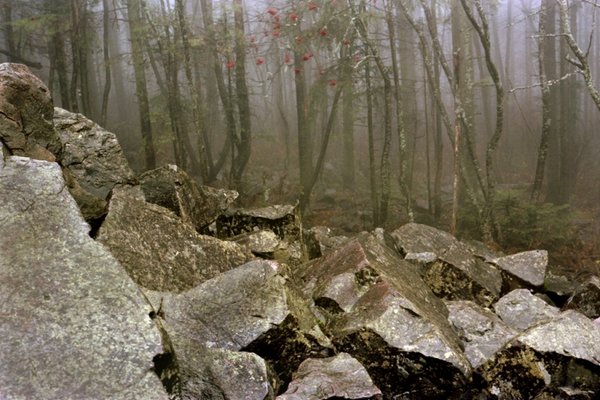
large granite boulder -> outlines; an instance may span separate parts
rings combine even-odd
[[[323,322],[331,332],[336,348],[353,356],[365,366],[376,385],[384,393],[384,397],[391,398],[398,393],[410,392],[419,398],[440,398],[462,390],[470,378],[470,366],[460,347],[460,341],[448,322],[448,310],[421,279],[416,266],[400,259],[394,251],[382,245],[378,239],[368,233],[363,233],[304,268],[297,270],[296,277],[304,293],[312,298],[322,313]]]
[[[186,172],[174,165],[168,165],[143,173],[139,178],[140,184],[144,192],[147,201],[169,209],[181,218],[184,222],[193,225],[198,232],[203,233],[207,230],[208,226],[216,220],[218,216],[225,212],[238,196],[238,193],[232,190],[218,189],[197,184]]]
[[[33,75],[26,65],[5,63],[0,65],[0,139],[5,145],[10,154],[30,157],[35,159],[53,161],[61,159],[61,143],[53,125],[53,105],[51,96],[48,89],[40,79]]]
[[[565,387],[592,393],[597,399],[600,395],[600,329],[589,319],[583,315],[571,310],[560,314],[553,319],[535,326],[516,337],[501,351],[497,353],[495,358],[482,366],[478,371],[489,387],[491,394],[500,399],[532,399],[543,393]]]
[[[168,399],[167,394],[153,370],[153,359],[163,351],[159,332],[149,317],[150,307],[134,283],[107,249],[87,236],[89,227],[81,217],[75,202],[66,189],[59,164],[13,156],[0,165],[0,252],[0,399],[145,399]]]
[[[142,191],[137,187],[116,187],[113,191],[107,216],[98,232],[97,240],[105,245],[121,263],[136,283],[144,288],[159,291],[182,292],[237,266],[243,264],[252,257],[237,244],[198,234],[193,227],[182,222],[177,216],[167,209],[145,201]]]
[[[129,166],[115,135],[107,131],[81,114],[76,114],[60,108],[54,108],[54,123],[63,147],[63,157],[60,164],[73,175],[84,190],[96,197],[105,200],[114,186],[118,184],[128,183],[134,180],[135,175]]]
[[[467,246],[448,233],[429,226],[413,223],[409,223],[391,233],[396,241],[396,245],[405,258],[421,265],[421,273],[425,282],[429,285],[436,295],[448,300],[471,300],[485,307],[489,306],[499,297],[502,287],[502,277],[499,270],[475,257]]]
[[[282,395],[278,396],[276,400],[310,400],[339,399],[382,399],[382,393],[373,383],[365,368],[355,359],[346,353],[340,353],[334,357],[315,359],[307,359],[299,366],[298,370],[294,375],[294,379],[290,384],[287,391]]]
[[[180,378],[181,388],[206,387],[206,380],[211,381],[211,376],[196,373],[206,368],[206,356],[197,355],[217,348],[231,352],[244,351],[254,353],[268,361],[277,374],[278,379],[272,380],[268,374],[260,374],[262,384],[278,389],[279,382],[290,382],[292,374],[302,361],[310,357],[322,357],[330,354],[331,346],[327,338],[321,331],[315,319],[293,290],[286,285],[287,279],[281,266],[272,261],[256,260],[224,273],[185,292],[177,294],[146,291],[148,298],[153,303],[173,352],[176,365],[170,369]],[[229,384],[244,386],[242,381],[236,383],[230,377]],[[212,386],[220,386],[213,382]]]

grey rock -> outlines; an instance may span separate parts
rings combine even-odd
[[[500,350],[514,337],[518,334],[518,331],[510,327],[506,324],[498,317],[490,311],[470,301],[446,301],[449,312],[449,320],[453,327],[460,337],[464,347],[465,354],[473,368],[477,368],[494,357],[496,353]]]
[[[543,285],[547,267],[548,265],[548,253],[544,250],[532,250],[511,255],[500,258],[495,263],[499,268],[522,281],[535,287],[539,287]]]
[[[166,392],[153,370],[153,358],[162,352],[160,334],[148,316],[151,309],[136,286],[119,264],[105,248],[88,236],[89,227],[82,218],[73,199],[67,191],[59,164],[13,156],[0,169],[0,226],[4,234],[0,235],[0,351],[0,399],[168,399]]]
[[[325,226],[314,226],[307,230],[304,236],[306,244],[309,259],[315,259],[340,246],[348,240],[348,238],[344,236],[337,236],[333,235],[331,229]]]
[[[480,368],[481,375],[491,388],[491,392],[499,398],[534,398],[552,388],[569,387],[575,390],[591,391],[596,397],[600,392],[600,331],[594,323],[582,314],[570,310],[560,314],[552,320],[535,326],[518,336],[489,362]]]
[[[559,309],[545,302],[545,301],[534,295],[527,289],[516,289],[503,296],[494,306],[495,312],[506,324],[519,331],[523,331],[539,323],[551,320],[559,314]]]
[[[281,241],[272,231],[262,230],[258,231],[245,233],[234,237],[230,239],[232,241],[246,247],[254,254],[260,256],[273,257],[274,253],[281,247]]]
[[[270,230],[277,234],[279,238],[289,243],[302,240],[302,228],[297,214],[297,210],[296,206],[288,205],[273,205],[273,206],[255,209],[232,209],[217,219],[217,232],[220,237],[232,237],[244,233],[259,230]]]
[[[600,317],[600,278],[596,276],[592,276],[585,282],[579,286],[568,300],[565,306],[565,309],[571,309],[576,310],[587,316],[588,318],[595,319]]]
[[[384,246],[372,235],[363,233],[322,258],[296,271],[296,277],[304,292],[311,296],[317,305],[325,311],[327,327],[332,333],[336,349],[350,353],[364,365],[376,384],[386,396],[413,390],[425,397],[434,395],[443,396],[461,387],[470,375],[470,365],[460,349],[459,340],[447,321],[448,311],[444,305],[421,279],[415,266],[400,259],[394,251]]]
[[[97,240],[106,246],[121,263],[136,283],[143,287],[151,290],[180,292],[193,287],[223,272],[231,269],[248,261],[251,257],[237,244],[198,234],[193,227],[182,222],[177,216],[167,209],[144,201],[141,189],[134,187],[114,187],[107,217],[98,231]]]
[[[574,293],[578,285],[565,276],[553,274],[552,271],[547,271],[543,288],[545,293],[547,294],[556,301],[563,303],[567,301],[570,296]]]
[[[322,351],[328,354],[329,341],[320,330],[315,319],[286,285],[283,267],[272,261],[256,260],[224,273],[181,294],[146,292],[161,318],[165,331],[171,342],[176,359],[183,357],[186,361],[179,368],[181,377],[194,377],[195,371],[205,364],[196,364],[194,353],[203,348],[253,352],[270,362],[282,381],[288,381],[300,362],[311,356],[323,356]],[[183,386],[190,384],[182,382]]]
[[[502,275],[497,269],[473,256],[468,247],[450,234],[429,226],[413,223],[409,223],[394,231],[391,235],[396,241],[397,248],[410,260],[416,261],[422,265],[422,277],[436,295],[448,300],[472,300],[483,306],[489,306],[499,297],[502,284]]]
[[[465,245],[468,250],[475,256],[489,263],[495,263],[497,260],[505,255],[501,252],[493,250],[484,243],[480,241],[472,240],[462,241]]]
[[[73,113],[60,108],[54,108],[54,123],[63,147],[62,166],[70,172],[84,190],[102,200],[106,200],[107,196],[115,185],[130,182],[135,178],[135,174],[130,168],[116,137],[113,133],[107,131],[81,114]]]
[[[214,222],[221,213],[228,209],[238,196],[237,192],[232,190],[218,189],[197,184],[185,171],[174,165],[167,165],[144,173],[139,178],[139,180],[147,201],[169,209],[181,218],[185,222],[191,224],[199,232],[204,233],[210,224]]]
[[[355,359],[346,353],[340,353],[334,357],[319,359],[306,359],[299,367],[285,393],[277,397],[277,400],[317,400],[334,398],[339,399],[381,399],[382,393],[373,383],[365,368]]]
[[[27,66],[20,64],[2,63],[0,67],[0,137],[10,154],[30,157],[35,159],[52,161],[61,160],[61,144],[53,125],[53,103],[48,89],[40,79],[33,75]]]
[[[210,399],[217,400],[274,399],[274,388],[270,385],[273,378],[267,363],[255,353],[233,351],[215,348],[209,348],[192,343],[185,344],[178,342],[177,350],[178,382],[173,391],[172,398],[184,400]]]

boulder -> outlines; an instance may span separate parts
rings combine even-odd
[[[0,139],[5,145],[10,154],[30,157],[35,159],[52,161],[61,160],[61,143],[53,125],[53,105],[51,96],[45,84],[31,72],[27,66],[20,64],[5,63],[0,65]]]
[[[179,292],[189,289],[223,272],[231,269],[248,261],[251,257],[237,244],[198,234],[192,226],[184,223],[172,212],[162,207],[145,202],[143,194],[138,187],[115,187],[112,195],[108,213],[98,232],[97,240],[106,246],[120,262],[136,283],[145,288],[153,290]]]
[[[297,207],[292,205],[274,205],[272,206],[255,209],[233,209],[218,217],[217,222],[217,232],[220,237],[232,237],[244,233],[259,230],[271,230],[281,239],[290,243],[302,240],[302,230],[299,218],[297,214]]]
[[[498,259],[495,263],[502,271],[506,273],[506,277],[508,281],[506,285],[511,289],[524,285],[531,287],[538,288],[543,285],[548,264],[548,253],[544,250],[533,250],[502,257]]]
[[[334,357],[318,359],[306,359],[299,367],[285,393],[277,397],[277,400],[301,400],[342,399],[382,399],[382,393],[373,383],[365,368],[355,359],[346,353],[340,353]]]
[[[259,257],[272,259],[277,251],[281,248],[281,242],[277,235],[271,231],[267,230],[260,230],[258,231],[245,233],[234,237],[230,239],[232,241],[246,247],[255,255]]]
[[[542,322],[548,321],[556,317],[559,313],[559,309],[547,303],[543,300],[533,294],[527,289],[516,289],[502,297],[494,306],[495,313],[508,325],[514,329],[521,332]]]
[[[343,244],[348,238],[344,236],[334,236],[330,228],[325,226],[314,226],[307,230],[303,235],[305,240],[308,258],[313,259],[320,257],[335,248]]]
[[[467,301],[446,301],[449,312],[449,321],[459,336],[464,347],[464,352],[472,367],[477,368],[494,357],[496,353],[500,350],[514,337],[518,334],[518,331],[510,327],[497,316],[489,310],[485,309],[473,302]]]
[[[470,367],[460,348],[460,342],[447,320],[448,312],[444,305],[421,279],[415,266],[400,259],[394,251],[384,246],[372,235],[364,233],[305,267],[296,269],[296,277],[304,293],[310,296],[323,312],[324,323],[331,332],[336,348],[353,356],[365,366],[376,385],[388,399],[399,393],[409,391],[419,398],[442,397],[461,390],[470,377]]]
[[[83,190],[104,201],[115,185],[132,182],[136,176],[130,168],[115,135],[105,130],[97,124],[80,114],[70,112],[60,108],[54,108],[54,123],[63,147],[63,156],[60,164],[71,173]]]
[[[564,308],[576,310],[587,316],[588,318],[595,319],[600,317],[600,278],[596,276],[592,276],[579,286],[568,300]]]
[[[479,372],[490,388],[490,392],[500,399],[533,398],[545,392],[565,387],[590,392],[597,398],[600,394],[600,330],[590,319],[574,311],[569,310],[560,314],[553,319],[535,326],[519,335],[497,354],[495,358],[482,366]]]
[[[197,385],[184,380],[189,379],[196,381],[210,377],[197,376],[195,371],[204,368],[204,357],[192,356],[204,348],[228,350],[232,352],[243,351],[254,353],[268,361],[278,375],[278,381],[289,382],[292,374],[303,360],[312,356],[321,357],[329,354],[331,345],[302,301],[286,285],[287,280],[281,266],[272,261],[255,260],[216,277],[180,294],[147,292],[147,296],[153,304],[171,344],[175,360],[184,359],[178,366],[182,387]],[[270,382],[265,378],[260,382]],[[273,388],[279,386],[272,383]]]
[[[546,273],[543,292],[550,297],[557,306],[563,306],[575,291],[578,286],[578,284],[565,276],[554,274],[551,270]]]
[[[219,215],[226,211],[238,196],[238,193],[232,190],[218,189],[200,185],[183,170],[174,165],[168,165],[140,174],[139,180],[147,201],[169,209],[181,218],[183,222],[191,224],[200,233],[206,232],[209,225],[215,221]]]
[[[412,260],[422,266],[421,273],[425,281],[436,295],[448,300],[471,300],[485,307],[489,306],[498,299],[502,286],[502,280],[501,273],[497,269],[473,256],[468,247],[450,234],[428,226],[414,223],[409,223],[391,233],[396,242],[397,247],[407,260]]]
[[[168,399],[167,394],[153,370],[153,360],[163,351],[159,331],[148,316],[151,309],[134,283],[112,255],[101,245],[88,236],[89,227],[82,218],[74,201],[65,186],[59,164],[12,156],[0,168],[0,264],[0,379],[0,398],[5,399]]]

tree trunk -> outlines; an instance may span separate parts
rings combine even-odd
[[[133,65],[135,78],[136,94],[138,102],[140,121],[140,125],[144,150],[145,170],[156,169],[156,162],[151,123],[145,70],[143,53],[143,28],[141,24],[141,7],[140,0],[127,0],[126,4],[127,8]]]
[[[250,157],[251,151],[251,124],[250,105],[247,85],[246,82],[246,71],[245,67],[246,59],[245,54],[246,50],[245,41],[244,12],[242,0],[234,0],[235,45],[236,67],[236,95],[239,118],[240,141],[236,157],[233,164],[233,173],[234,185],[239,188],[242,176]]]
[[[295,86],[296,107],[297,121],[298,150],[299,158],[300,184],[301,185],[300,206],[303,211],[307,209],[310,204],[309,189],[312,172],[312,159],[313,155],[312,146],[312,136],[308,128],[307,119],[307,106],[306,91],[305,72],[302,67],[302,55],[296,50],[294,54],[295,80],[294,78]]]
[[[108,107],[109,98],[111,87],[111,75],[110,52],[109,46],[110,44],[110,21],[109,4],[108,0],[102,0],[103,8],[103,56],[105,75],[104,89],[103,91],[101,111],[100,122],[102,126],[106,126]]]

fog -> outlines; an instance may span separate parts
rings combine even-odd
[[[600,6],[595,0],[492,1],[392,0],[263,0],[1,0],[0,62],[24,62],[49,85],[56,105],[82,113],[116,133],[133,168],[139,172],[167,163],[179,165],[204,184],[233,188],[241,192],[244,204],[256,205],[299,201],[304,213],[322,218],[327,207],[342,207],[356,223],[344,222],[350,231],[392,225],[412,220],[436,224],[460,233],[477,226],[479,239],[502,241],[498,204],[513,196],[532,206],[548,203],[567,206],[585,219],[597,219],[600,200],[600,105],[594,101],[600,74],[600,37],[596,22]]]

